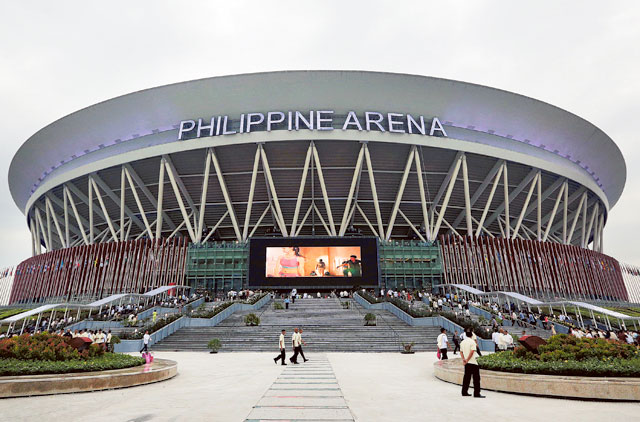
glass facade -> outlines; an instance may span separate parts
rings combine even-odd
[[[241,290],[246,284],[248,277],[248,261],[249,251],[248,244],[242,243],[208,242],[200,245],[191,244],[189,247],[186,272],[187,284],[199,291],[206,290],[214,294],[219,294],[232,290]]]
[[[442,264],[440,248],[437,244],[414,241],[392,241],[379,243],[379,252],[381,285],[388,289],[407,289],[424,288],[430,291],[432,285],[441,284],[442,274]]]
[[[240,290],[247,287],[249,267],[249,247],[247,243],[239,243],[210,242],[200,245],[189,245],[186,273],[187,283],[197,290],[207,290],[213,294],[221,294],[230,290]],[[380,285],[392,289],[408,289],[423,288],[430,290],[431,286],[441,283],[442,277],[442,264],[440,247],[436,244],[414,241],[392,241],[379,243],[378,248],[380,281]]]

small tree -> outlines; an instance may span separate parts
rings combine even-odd
[[[221,343],[219,339],[215,338],[213,339],[212,339],[208,342],[207,346],[211,351],[211,353],[217,353],[218,351],[221,347]]]
[[[364,316],[365,326],[375,326],[376,324],[376,315],[372,313],[368,313]]]
[[[246,315],[244,320],[246,325],[249,326],[256,326],[260,324],[260,318],[256,315],[253,313],[249,313],[251,314]]]

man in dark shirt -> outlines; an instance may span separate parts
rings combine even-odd
[[[343,274],[346,277],[361,277],[361,261],[357,259],[356,255],[351,255],[350,260],[342,262]]]

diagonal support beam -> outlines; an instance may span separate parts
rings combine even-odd
[[[162,211],[162,201],[164,189],[164,169],[167,167],[161,157],[159,176],[158,199],[152,194],[143,181],[130,164],[124,164],[125,167],[134,181],[136,185],[149,201],[156,211],[161,210],[162,217],[158,220],[162,223],[163,219],[168,225],[170,229],[175,230],[176,224],[171,220],[166,212]],[[161,227],[161,223],[158,227]]]
[[[129,184],[136,203],[141,216],[144,223],[144,227],[149,234],[149,236],[153,241],[154,235],[147,218],[146,213],[143,207],[141,202],[129,171],[125,167],[125,175]]]
[[[347,228],[348,218],[350,214],[351,210],[351,203],[353,200],[354,194],[359,177],[361,172],[364,152],[365,144],[362,144],[357,158],[356,163],[348,196],[340,226],[339,236],[344,236]]]
[[[379,235],[380,239],[384,239],[385,235],[383,223],[379,204],[377,191],[373,169],[370,155],[367,144],[365,144],[365,156],[372,195]]]
[[[483,181],[480,185],[475,191],[470,200],[470,206],[473,207],[477,201],[484,192],[493,179],[495,185],[495,178],[497,173],[502,174],[502,168],[505,161],[503,160],[498,160],[486,176]],[[453,227],[457,227],[462,221],[465,216],[465,212],[463,209],[458,215],[452,224]],[[478,228],[478,232],[480,231]]]
[[[259,145],[261,155],[263,168],[265,175],[267,179],[268,186],[271,193],[275,210],[275,215],[277,223],[284,237],[288,237],[288,233],[287,229],[281,209],[277,194],[271,173],[270,168],[267,157],[262,144]]]
[[[248,237],[248,233],[252,208],[257,176],[260,160],[260,149],[257,145],[254,161],[248,199],[244,225],[243,228],[243,235],[242,237],[243,241],[246,241]]]
[[[461,165],[464,154],[458,154],[457,157],[459,157],[455,165],[451,174],[442,205],[440,210],[435,224],[433,227],[432,239],[435,239],[437,236],[447,208],[449,200],[455,184]],[[458,234],[453,227],[451,227],[449,223],[445,221],[445,223],[454,233]],[[432,212],[436,213],[436,201],[432,206]]]
[[[242,240],[242,235],[240,231],[236,216],[230,196],[227,188],[221,168],[216,154],[213,148],[210,151],[211,159],[214,165],[219,184],[222,191],[223,195],[232,224],[237,240],[240,241]]]
[[[116,204],[120,207],[121,205],[121,198],[116,195],[96,172],[90,174],[99,188]],[[145,227],[141,221],[135,215],[129,208],[126,204],[122,210],[132,221],[135,224],[144,231]]]
[[[164,162],[165,166],[168,175],[177,201],[190,237],[192,242],[196,243],[196,238],[190,219],[190,214],[187,213],[177,181],[177,177],[174,173],[174,170],[165,159]],[[192,208],[192,214],[195,212]]]
[[[413,163],[416,149],[415,146],[411,146],[409,154],[406,163],[405,167],[397,193],[395,202],[391,214],[389,222],[387,228],[386,236],[386,240],[390,239],[395,221],[397,215],[404,191],[410,170]]]
[[[95,182],[92,176],[90,174],[89,180],[98,200],[101,209],[104,215],[113,239],[117,239],[116,229],[119,229],[119,226],[113,222],[108,214],[106,207],[102,198],[102,195]]]
[[[321,165],[318,153],[314,143],[312,146],[314,159],[316,166],[316,170],[320,183],[322,192],[329,225],[330,229],[330,236],[336,236],[337,234],[333,217],[330,204],[325,182]]]

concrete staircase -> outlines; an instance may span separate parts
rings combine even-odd
[[[412,327],[406,324],[387,311],[381,310],[369,311],[377,316],[377,326],[364,326],[364,315],[368,312],[359,306],[356,302],[349,299],[350,309],[343,309],[339,299],[299,299],[286,310],[276,310],[272,303],[255,313],[261,318],[261,325],[254,327],[247,327],[244,323],[244,316],[250,312],[237,312],[215,327],[185,327],[153,346],[154,351],[206,351],[207,342],[213,338],[219,338],[222,344],[220,352],[277,352],[278,339],[281,329],[286,329],[287,353],[292,352],[291,337],[294,327],[304,328],[303,339],[308,345],[302,349],[306,352],[399,352],[403,343],[415,342],[413,351],[436,351],[436,338],[439,333],[439,327]]]

